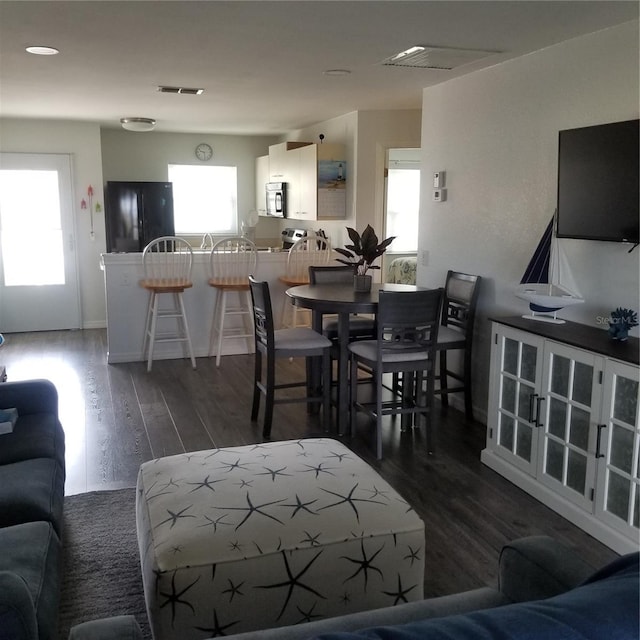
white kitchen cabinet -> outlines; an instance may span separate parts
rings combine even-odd
[[[291,179],[290,167],[291,163],[289,152],[298,148],[311,145],[311,143],[294,141],[296,142],[285,142],[269,146],[269,182],[285,182],[289,183]]]
[[[255,208],[259,215],[264,216],[266,215],[266,192],[265,187],[266,183],[270,181],[269,168],[269,156],[267,155],[256,158],[255,165],[255,195],[256,197]]]
[[[639,470],[640,426],[638,394],[638,340],[632,337],[627,344],[610,341],[605,331],[573,323],[547,325],[516,317],[493,322],[493,335],[487,439],[487,447],[482,453],[483,462],[620,553],[637,547],[640,491]]]
[[[286,151],[285,174],[287,178],[287,218],[310,221],[332,219],[341,219],[346,217],[346,163],[344,145],[327,143],[321,145],[311,144]]]

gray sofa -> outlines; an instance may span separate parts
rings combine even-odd
[[[62,533],[65,472],[65,449],[64,432],[58,418],[58,394],[53,384],[45,380],[0,383],[0,409],[17,408],[18,418],[12,433],[0,435],[0,556],[0,640],[57,640],[57,626],[61,577],[61,537]]]
[[[637,638],[638,612],[638,553],[621,559],[623,565],[604,569],[591,580],[586,580],[595,570],[569,549],[545,535],[515,540],[502,549],[499,565],[499,588],[483,588],[463,593],[292,626],[227,636],[233,640],[310,640],[317,637],[329,640],[355,640],[361,638],[452,640],[477,640],[522,637],[513,629],[525,631],[528,639],[549,640],[553,638],[613,638],[626,639]],[[124,616],[84,623],[73,628],[69,640],[137,640],[142,637],[133,616]],[[603,615],[606,623],[604,636],[601,624]],[[512,625],[503,633],[501,625]],[[579,635],[572,635],[574,627]],[[591,628],[595,635],[588,635]],[[539,624],[540,634],[535,632]]]

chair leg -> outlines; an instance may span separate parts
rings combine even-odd
[[[433,405],[435,385],[435,372],[433,364],[431,370],[427,371],[426,382],[426,387],[424,404],[426,408],[425,414],[426,418],[425,423],[426,435],[427,453],[430,455],[434,455],[436,448],[433,415]]]
[[[471,362],[471,350],[466,347],[464,355],[464,365],[463,379],[464,391],[465,411],[466,419],[473,422],[472,387]]]
[[[382,381],[382,372],[376,372],[376,414],[375,437],[375,445],[376,457],[378,460],[382,459],[382,406],[383,408],[382,397],[383,388]]]
[[[258,384],[261,379],[262,371],[262,353],[256,349],[254,363],[254,384],[251,417],[251,421],[256,421],[258,416],[260,402],[261,392]]]
[[[350,379],[350,396],[348,404],[350,410],[349,435],[352,437],[355,432],[357,416],[357,410],[356,406],[357,400],[357,378],[358,372],[357,361],[352,356],[351,360]]]
[[[323,399],[322,403],[323,425],[324,431],[326,432],[330,431],[331,421],[331,365],[330,348],[327,348],[322,356],[323,366],[321,390]]]
[[[439,361],[440,369],[439,373],[440,391],[441,402],[443,406],[448,406],[448,395],[446,390],[448,386],[447,365],[447,354],[446,350],[442,350],[439,355],[440,355]]]
[[[147,372],[150,372],[152,367],[152,362],[155,339],[157,322],[158,298],[155,292],[152,292],[152,295],[150,303],[151,307],[151,325],[149,333],[149,342],[147,366]]]
[[[254,322],[254,318],[252,308],[252,302],[250,290],[245,291],[246,314],[243,315],[243,324],[245,327],[245,332],[247,335],[247,350],[250,354],[254,345],[253,336],[255,331]],[[248,316],[249,322],[245,322]],[[241,292],[238,297],[242,298]]]
[[[215,340],[216,333],[218,329],[218,315],[222,293],[222,292],[216,289],[216,298],[214,306],[211,324],[209,346],[208,354],[210,358],[213,355]]]
[[[219,367],[221,358],[222,344],[224,333],[224,323],[226,314],[227,298],[227,291],[222,291],[220,306],[220,311],[218,325],[217,354],[216,352],[216,367]]]
[[[263,432],[263,437],[266,439],[270,439],[274,406],[275,384],[275,365],[274,358],[267,357],[266,388],[266,395],[265,410]]]
[[[177,299],[181,313],[181,318],[183,325],[183,329],[188,347],[188,351],[193,369],[196,369],[196,363],[193,351],[190,334],[188,326],[187,318],[185,309],[183,297],[182,293],[177,293]]]
[[[149,342],[149,335],[150,329],[153,299],[154,294],[150,291],[148,301],[144,332],[142,352],[143,361],[146,355]]]

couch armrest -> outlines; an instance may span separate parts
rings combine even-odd
[[[13,572],[7,571],[0,571],[0,637],[16,640],[38,640],[38,631],[34,606],[28,587],[24,580]]]
[[[499,581],[500,589],[505,596],[514,602],[544,599],[564,592],[574,588],[594,572],[594,568],[579,557],[574,551],[548,536],[532,536],[516,540],[504,546],[500,554]]]
[[[133,615],[126,615],[96,620],[87,622],[74,626],[71,630],[69,636],[69,640],[142,640],[142,634],[140,628]]]
[[[58,396],[56,388],[50,381],[42,379],[37,380],[19,381],[0,383],[0,408],[16,407],[20,416],[37,413],[52,413],[58,417]]]

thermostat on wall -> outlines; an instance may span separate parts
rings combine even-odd
[[[433,194],[433,201],[438,202],[442,202],[446,201],[446,194],[447,190],[445,189],[434,189]]]

